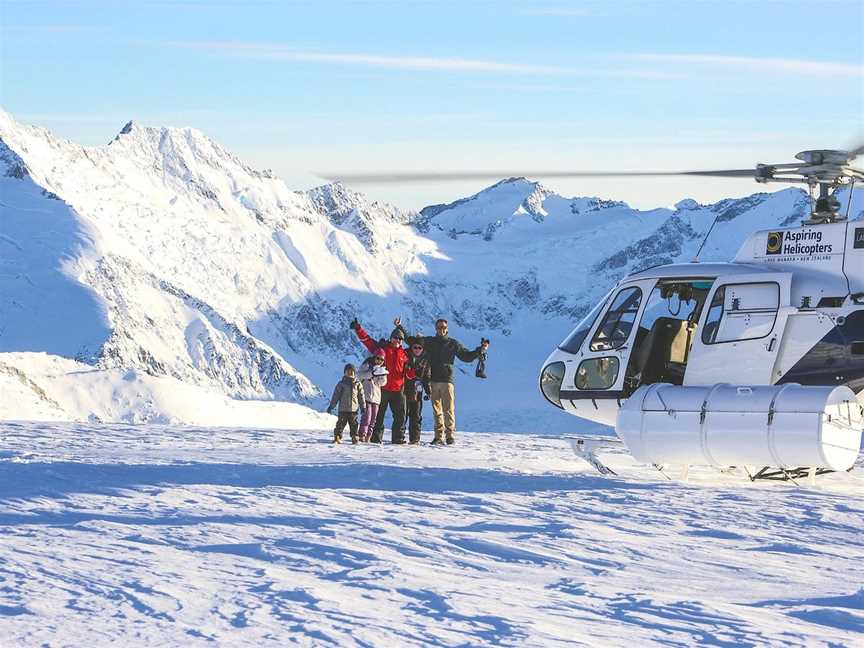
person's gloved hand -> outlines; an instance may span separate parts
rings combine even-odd
[[[349,327],[351,330],[355,330],[359,327],[359,323],[356,317],[350,322]]]

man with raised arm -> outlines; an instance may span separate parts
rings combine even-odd
[[[432,444],[455,444],[455,394],[453,374],[453,365],[456,358],[466,363],[473,362],[489,347],[489,341],[484,339],[476,349],[469,351],[457,340],[448,336],[448,324],[446,319],[441,318],[436,321],[436,336],[417,336],[422,342],[431,369],[430,394],[435,421],[435,434]],[[404,330],[401,326],[401,322],[398,317],[394,322],[404,337]]]

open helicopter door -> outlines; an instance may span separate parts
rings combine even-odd
[[[717,277],[702,313],[684,378],[684,385],[711,385],[719,383],[728,383],[740,385],[769,385],[773,383],[773,371],[790,309],[791,273],[755,273]]]
[[[598,318],[582,345],[578,358],[574,363],[575,371],[571,374],[569,369],[564,387],[560,393],[562,406],[568,411],[582,417],[609,425],[613,425],[622,400],[626,398],[624,387],[626,371],[641,317],[656,279],[647,279],[628,283],[619,287],[609,300],[607,306]]]

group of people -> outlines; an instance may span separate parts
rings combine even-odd
[[[392,414],[391,444],[405,444],[406,416],[409,444],[420,444],[423,402],[430,399],[435,420],[433,444],[455,444],[455,401],[453,366],[456,358],[466,363],[484,358],[490,341],[483,339],[478,347],[469,351],[458,341],[448,336],[448,321],[442,318],[435,321],[436,336],[408,335],[402,326],[400,318],[396,318],[389,339],[373,339],[354,318],[349,326],[371,355],[356,369],[352,363],[345,365],[342,379],[336,385],[327,411],[331,412],[338,407],[338,417],[334,432],[334,443],[341,443],[344,430],[348,425],[352,443],[370,442],[383,443],[384,419],[388,408]],[[358,422],[358,413],[361,409],[362,417]]]

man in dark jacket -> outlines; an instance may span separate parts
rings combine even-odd
[[[434,337],[426,336],[417,338],[423,345],[430,368],[430,394],[435,421],[435,435],[432,444],[453,444],[455,440],[455,395],[453,379],[453,365],[456,358],[464,362],[473,362],[488,348],[489,343],[487,339],[473,351],[468,351],[459,341],[449,337],[447,320],[442,318],[436,321],[436,333]]]
[[[393,425],[391,431],[391,443],[404,445],[405,396],[403,392],[403,385],[406,379],[414,378],[414,373],[409,364],[409,359],[407,353],[402,345],[405,337],[404,332],[398,328],[393,330],[388,343],[383,344],[372,339],[355,318],[350,324],[350,328],[355,331],[358,338],[371,354],[380,348],[385,353],[385,366],[388,372],[388,378],[386,383],[381,389],[381,400],[371,441],[378,444],[382,440],[386,410],[390,407],[393,417]]]

